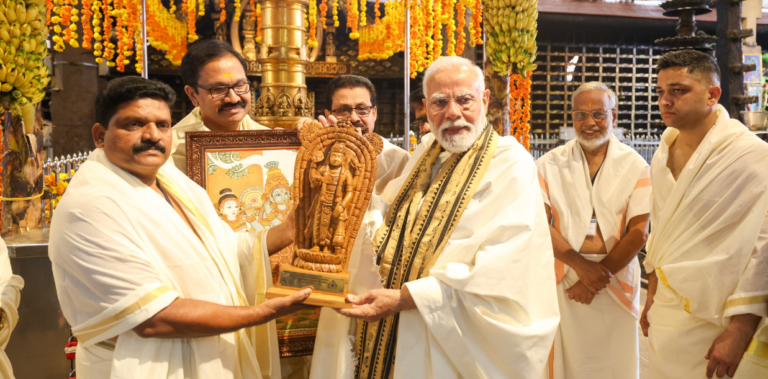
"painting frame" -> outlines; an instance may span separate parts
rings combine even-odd
[[[298,150],[301,146],[297,131],[293,128],[283,130],[256,130],[225,132],[186,132],[187,174],[190,179],[208,191],[207,179],[208,175],[208,151],[225,149],[238,150],[258,149],[266,151],[272,149],[294,149]],[[278,336],[278,343],[281,358],[311,355],[314,349],[315,335],[309,336],[289,336]],[[293,180],[294,172],[289,172],[290,179]]]

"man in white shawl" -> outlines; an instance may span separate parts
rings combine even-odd
[[[484,120],[489,98],[482,71],[469,60],[456,56],[439,58],[425,71],[424,84],[430,124],[435,126],[433,135],[428,135],[407,164],[406,173],[388,184],[381,197],[373,196],[350,259],[352,295],[347,298],[355,307],[337,312],[326,308],[322,310],[315,346],[311,378],[442,378],[541,378],[559,319],[555,289],[551,242],[535,167],[530,154],[512,137],[499,137]]]
[[[326,88],[327,96],[326,104],[330,104],[330,109],[325,109],[325,116],[318,116],[318,120],[326,127],[330,124],[335,124],[338,119],[347,119],[362,133],[373,132],[377,116],[377,94],[374,86],[367,78],[355,75],[341,75],[331,80]],[[410,156],[406,151],[383,138],[383,150],[377,157],[377,175],[373,193],[379,196],[390,181],[401,175]],[[301,120],[300,127],[308,120]]]
[[[646,271],[650,273],[647,302],[640,322],[651,343],[650,372],[652,378],[677,378],[732,377],[754,335],[761,317],[767,317],[768,283],[768,174],[762,163],[768,161],[768,146],[738,121],[730,118],[726,109],[718,104],[721,93],[719,82],[720,67],[710,55],[691,50],[667,53],[657,63],[658,76],[657,87],[659,110],[667,126],[651,164],[652,197],[651,204],[651,234],[647,243]]]
[[[640,292],[640,267],[636,256],[646,242],[650,207],[649,203],[651,190],[648,164],[630,147],[620,142],[612,133],[617,114],[615,93],[603,83],[593,82],[581,85],[573,94],[571,114],[577,138],[547,153],[536,161],[547,212],[550,220],[561,321],[556,338],[548,376],[557,379],[624,379],[639,379],[639,350],[638,327]]]
[[[97,148],[80,168],[58,206],[52,221],[49,252],[62,311],[78,340],[76,365],[78,378],[135,378],[148,379],[171,378],[280,378],[279,356],[273,319],[305,307],[299,304],[312,290],[306,289],[279,301],[265,301],[265,291],[271,284],[268,256],[292,242],[292,222],[287,222],[262,233],[235,233],[217,215],[205,191],[190,180],[169,161],[166,147],[171,141],[171,107],[176,94],[166,85],[136,77],[123,77],[110,82],[106,90],[97,97],[97,122],[92,129]]]
[[[5,349],[10,339],[12,333],[19,321],[18,309],[20,301],[20,292],[24,286],[24,280],[19,276],[12,273],[7,247],[4,241],[0,238],[0,378],[7,379],[13,379],[14,376],[11,364],[5,352]]]
[[[185,91],[195,107],[186,117],[173,127],[172,135],[171,156],[176,167],[186,174],[186,132],[209,131],[267,130],[270,129],[257,123],[248,116],[252,101],[250,83],[246,75],[247,67],[245,59],[228,43],[214,39],[201,39],[189,45],[181,64],[182,79],[185,85]]]

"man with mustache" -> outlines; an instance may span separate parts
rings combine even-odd
[[[659,379],[676,378],[733,377],[745,355],[762,355],[763,362],[767,362],[765,352],[768,347],[765,332],[753,339],[760,320],[768,315],[768,274],[768,172],[763,165],[768,159],[768,146],[718,104],[721,95],[720,69],[712,55],[690,50],[666,53],[657,62],[657,91],[659,110],[667,127],[651,163],[652,196],[651,201],[651,230],[644,264],[649,276],[647,302],[639,322],[650,343],[650,376]]]
[[[651,190],[648,164],[630,147],[620,142],[612,133],[617,114],[617,99],[615,93],[602,82],[590,82],[582,85],[573,93],[571,114],[577,138],[545,154],[536,163],[550,227],[555,260],[557,291],[561,320],[555,340],[549,376],[556,379],[582,379],[590,378],[639,379],[639,343],[637,323],[640,313],[640,266],[636,257],[647,238]]]
[[[171,155],[175,164],[182,172],[186,172],[186,145],[185,136],[186,132],[208,131],[266,130],[268,128],[252,120],[248,114],[252,101],[249,81],[246,75],[247,67],[245,59],[238,53],[228,43],[214,39],[202,39],[189,45],[181,64],[181,73],[186,93],[196,108],[188,115],[172,128],[173,141],[171,148]]]
[[[405,174],[390,182],[380,197],[373,195],[349,262],[351,274],[349,300],[355,307],[336,311],[323,308],[316,340],[311,379],[324,378],[541,378],[559,320],[555,288],[551,240],[535,166],[530,154],[512,137],[499,137],[485,119],[490,93],[485,87],[483,71],[465,57],[440,57],[425,72],[423,85],[428,118],[434,128],[407,163]]]
[[[50,240],[50,257],[62,311],[78,340],[76,367],[79,378],[125,378],[150,379],[173,378],[281,378],[274,319],[307,307],[300,303],[312,292],[307,288],[283,299],[264,301],[264,292],[272,285],[269,257],[292,242],[293,222],[286,222],[265,232],[236,233],[219,217],[206,192],[172,164],[166,147],[171,141],[171,106],[175,99],[174,91],[162,83],[131,76],[112,80],[96,100],[97,123],[92,130],[97,148],[80,168],[58,206],[52,221]]]
[[[374,86],[367,78],[354,75],[342,75],[331,80],[326,89],[327,97],[326,104],[330,104],[330,109],[325,109],[325,116],[319,116],[318,120],[325,126],[336,123],[337,119],[347,119],[363,133],[373,132],[377,118],[376,93]],[[410,155],[404,150],[392,144],[387,139],[382,139],[384,143],[383,149],[377,158],[377,176],[373,194],[380,194],[389,182],[401,174]]]

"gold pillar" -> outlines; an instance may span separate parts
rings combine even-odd
[[[309,106],[305,77],[308,60],[308,47],[306,43],[306,28],[304,24],[309,1],[297,0],[262,0],[262,42],[257,60],[261,66],[262,80],[260,87],[261,95],[256,104],[255,121],[269,127],[293,128],[300,117],[311,117],[311,110]]]

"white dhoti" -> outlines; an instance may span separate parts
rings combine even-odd
[[[24,285],[24,280],[19,276],[13,275],[6,245],[2,239],[0,239],[0,308],[4,312],[3,326],[0,330],[0,379],[13,379],[14,376],[11,364],[5,352],[5,349],[8,343],[12,333],[19,321],[19,316],[17,311],[20,301],[20,292]]]
[[[573,140],[543,156],[536,162],[545,203],[550,206],[553,226],[577,252],[581,250],[594,215],[609,255],[623,238],[631,218],[649,213],[650,182],[648,165],[634,150],[611,135],[604,161],[592,184],[586,159],[578,140]],[[640,267],[636,257],[624,268],[615,274],[606,288],[587,305],[569,299],[565,291],[580,280],[575,271],[561,261],[555,260],[558,300],[561,317],[548,372],[544,376],[555,379],[637,379],[639,375],[639,353],[638,326],[640,291]],[[608,254],[582,254],[585,259],[595,262],[601,262]]]
[[[658,279],[657,291],[648,315],[651,350],[651,371],[655,378],[705,378],[707,362],[704,358],[716,338],[725,330],[733,316],[744,314],[768,317],[768,275],[764,272],[768,264],[768,172],[754,162],[768,161],[768,146],[736,120],[731,119],[724,107],[718,106],[718,117],[715,124],[698,147],[676,181],[667,167],[670,146],[680,133],[675,128],[666,128],[651,165],[651,177],[654,187],[651,212],[651,233],[647,246],[648,254],[644,262],[647,272],[655,272]]]
[[[275,326],[273,322],[228,333],[200,338],[142,338],[132,330],[181,297],[230,306],[256,305],[265,301],[264,293],[271,283],[265,238],[254,232],[235,234],[217,215],[205,191],[190,180],[168,161],[156,175],[161,187],[180,205],[192,228],[161,195],[134,176],[112,164],[101,149],[96,149],[81,167],[58,206],[52,222],[50,242],[50,255],[58,297],[64,314],[79,342],[77,352],[77,374],[80,379],[100,378],[180,379],[193,378],[280,378],[280,373]]]

